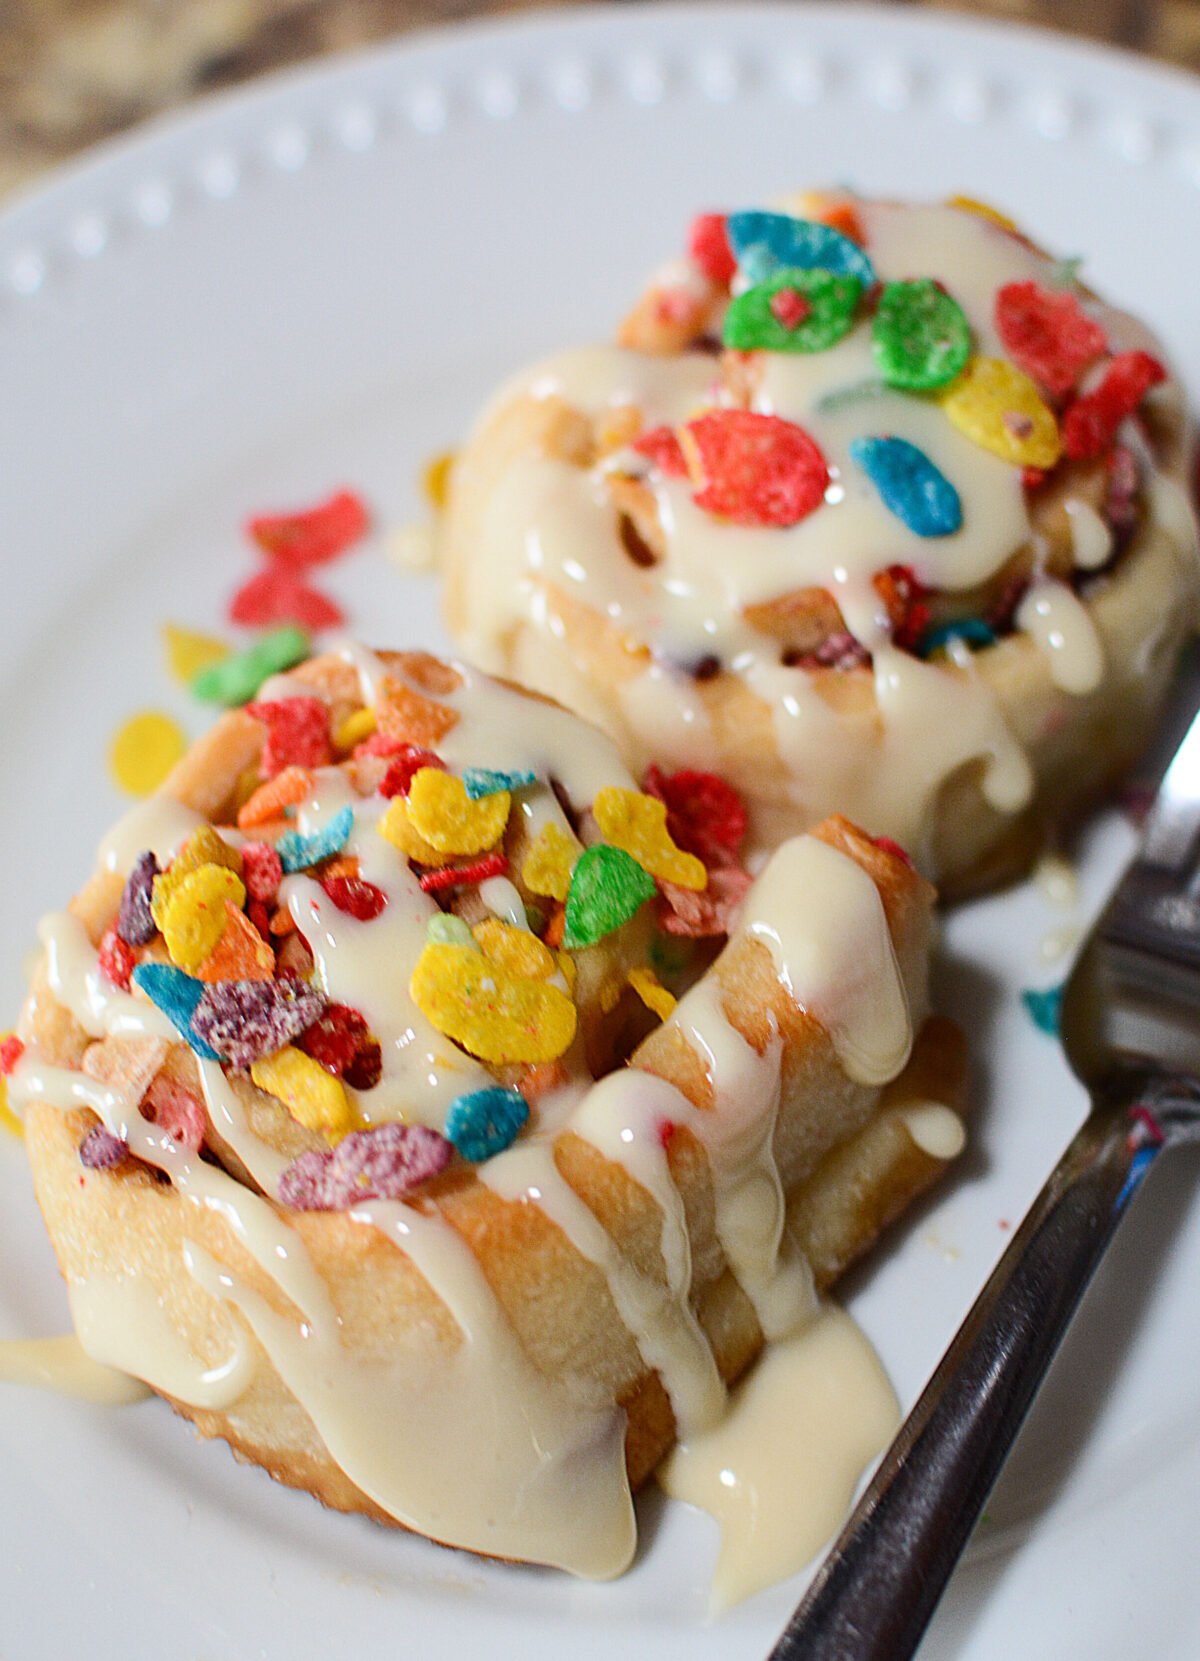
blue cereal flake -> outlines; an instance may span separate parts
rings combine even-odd
[[[962,508],[958,492],[922,450],[905,439],[889,436],[857,437],[850,445],[850,457],[871,479],[886,507],[915,534],[924,539],[954,534],[962,525]]]
[[[922,658],[928,658],[947,647],[952,641],[961,641],[973,650],[979,650],[995,644],[997,637],[995,631],[983,619],[968,617],[949,621],[935,627],[922,637],[917,651]]]
[[[345,806],[322,828],[308,835],[295,831],[287,832],[275,845],[285,873],[295,873],[310,868],[340,852],[349,838],[354,822],[353,808]]]
[[[452,1104],[447,1114],[445,1134],[463,1158],[474,1163],[480,1163],[502,1152],[511,1145],[528,1119],[529,1109],[525,1098],[514,1088],[490,1086],[461,1095]]]
[[[462,776],[467,796],[473,801],[505,791],[514,792],[537,783],[537,773],[529,769],[518,769],[506,771],[470,767],[465,769]]]
[[[1062,1006],[1065,987],[1064,983],[1055,987],[1043,990],[1027,989],[1021,993],[1021,1000],[1038,1030],[1052,1037],[1058,1037],[1060,1032]]]
[[[206,989],[205,983],[169,964],[148,962],[138,965],[133,972],[132,980],[176,1027],[182,1037],[199,1057],[209,1060],[220,1060],[219,1054],[194,1031],[192,1017]]]
[[[782,268],[823,269],[838,275],[857,277],[865,289],[871,289],[877,281],[873,265],[863,249],[840,231],[822,223],[773,212],[754,210],[729,214],[726,224],[729,243],[744,274],[756,284]]]

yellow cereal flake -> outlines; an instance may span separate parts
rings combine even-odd
[[[473,935],[485,957],[504,971],[518,977],[540,980],[549,979],[555,973],[556,965],[553,953],[533,934],[495,917],[490,917],[474,927]]]
[[[420,835],[443,855],[470,855],[482,853],[494,847],[504,832],[510,812],[511,796],[504,789],[472,801],[461,778],[437,768],[422,768],[412,778],[407,799],[411,823]]]
[[[600,989],[598,999],[599,1007],[602,1014],[610,1014],[617,1006],[621,997],[622,987],[620,983],[612,979],[604,981]]]
[[[437,511],[444,509],[448,496],[451,472],[455,461],[456,451],[448,450],[431,457],[422,470],[421,481],[422,490],[429,504]]]
[[[523,861],[521,875],[525,886],[533,893],[564,902],[569,891],[572,869],[582,850],[577,840],[552,821],[541,827]]]
[[[155,879],[152,896],[152,917],[157,927],[162,930],[166,908],[175,890],[190,873],[207,864],[224,866],[240,876],[242,868],[241,852],[227,844],[211,825],[201,825],[178,851],[168,868]]]
[[[556,963],[569,993],[574,994],[578,977],[578,968],[575,960],[568,951],[559,951],[556,955]]]
[[[1042,398],[1033,380],[1004,359],[975,357],[940,399],[950,422],[973,442],[1015,466],[1049,469],[1058,461],[1063,443],[1055,414]]]
[[[161,928],[172,962],[189,973],[194,972],[214,952],[226,928],[226,900],[240,909],[245,901],[246,891],[240,878],[226,866],[204,865],[187,874],[175,888],[165,906]]]
[[[629,972],[628,983],[646,1006],[662,1020],[666,1021],[675,1009],[677,1000],[659,981],[651,969],[644,967],[638,967]]]
[[[288,1046],[254,1063],[251,1068],[251,1079],[258,1088],[277,1098],[296,1121],[308,1128],[340,1137],[354,1127],[354,1117],[349,1098],[341,1082],[305,1053],[292,1046]]]
[[[373,708],[361,708],[353,712],[342,721],[334,735],[334,743],[337,750],[345,755],[377,731],[377,718]]]
[[[412,823],[407,799],[398,795],[391,799],[388,808],[378,823],[378,832],[402,853],[420,864],[437,867],[443,863],[442,854],[419,834]]]
[[[131,717],[118,728],[110,743],[108,760],[113,778],[122,791],[136,797],[145,797],[156,791],[189,747],[187,736],[177,722],[161,711],[145,710]]]
[[[231,647],[218,638],[167,623],[162,627],[162,639],[169,669],[178,680],[189,686],[197,674],[231,655]]]
[[[690,890],[703,890],[707,883],[707,872],[702,860],[677,848],[667,829],[665,803],[647,794],[618,787],[605,787],[597,795],[593,804],[593,814],[605,841],[629,854],[651,875]]]
[[[410,993],[418,1006],[435,1028],[480,1059],[495,1064],[545,1062],[561,1057],[574,1039],[577,1021],[575,1005],[565,993],[546,982],[513,977],[473,947],[427,943],[410,979]]]
[[[953,195],[947,199],[946,205],[986,220],[1009,232],[1018,232],[1018,226],[1013,219],[993,206],[981,200],[965,195]]]

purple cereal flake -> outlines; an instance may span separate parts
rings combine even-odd
[[[215,982],[207,986],[192,1017],[192,1026],[197,1035],[236,1069],[247,1070],[256,1060],[280,1050],[319,1018],[328,1004],[323,993],[295,976],[275,980]]]
[[[129,946],[139,946],[150,943],[157,931],[151,912],[152,888],[160,869],[153,851],[145,850],[138,855],[127,879],[120,902],[116,924],[116,934]]]
[[[319,1210],[330,1209],[325,1197],[327,1172],[332,1155],[329,1151],[311,1150],[299,1156],[284,1170],[279,1179],[278,1194],[282,1203],[295,1210]]]
[[[123,1163],[129,1156],[128,1144],[122,1139],[117,1137],[102,1125],[96,1125],[87,1133],[78,1150],[81,1163],[88,1169],[101,1171],[114,1169]]]
[[[348,1204],[359,1198],[397,1199],[444,1170],[453,1153],[453,1147],[446,1137],[429,1127],[392,1122],[370,1130],[353,1133],[344,1138],[333,1153],[329,1173],[330,1190],[339,1192],[346,1187]]]
[[[454,1152],[452,1144],[437,1131],[425,1126],[390,1123],[347,1135],[334,1151],[306,1151],[288,1166],[279,1180],[279,1196],[283,1203],[297,1210],[346,1210],[358,1203],[376,1199],[399,1200],[446,1168]]]

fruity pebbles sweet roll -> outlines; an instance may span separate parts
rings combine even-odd
[[[566,352],[521,375],[493,401],[455,462],[441,531],[450,628],[477,662],[553,694],[612,733],[630,764],[719,771],[747,800],[752,846],[769,849],[836,810],[901,843],[944,888],[961,891],[1019,873],[1051,827],[1075,815],[1119,779],[1144,744],[1197,611],[1196,528],[1185,494],[1186,432],[1181,390],[1146,329],[1081,283],[1076,260],[1055,261],[995,210],[962,198],[937,207],[806,193],[773,210],[702,215],[692,226],[687,254],[656,275],[612,345]]]
[[[144,1379],[208,1436],[322,1500],[472,1551],[609,1577],[627,1566],[635,1544],[631,1494],[675,1441],[722,1418],[727,1388],[769,1340],[802,1328],[822,1291],[949,1163],[962,1137],[928,1136],[930,1106],[958,1131],[964,1077],[961,1037],[927,1009],[932,889],[896,850],[835,819],[784,845],[752,885],[741,860],[745,813],[731,786],[713,775],[656,772],[640,790],[606,737],[552,703],[432,656],[346,648],[276,678],[196,745],[156,796],[104,842],[96,873],[66,910],[49,918],[18,1037],[3,1050],[11,1100],[23,1107],[35,1185],[85,1349]]]

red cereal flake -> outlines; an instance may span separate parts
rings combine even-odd
[[[358,877],[344,876],[326,876],[322,883],[325,892],[338,909],[360,921],[367,922],[377,918],[387,906],[388,900],[386,893],[375,885]]]
[[[705,938],[727,935],[735,924],[738,911],[753,878],[737,864],[710,870],[706,888],[701,891],[689,890],[667,882],[660,882],[659,922],[665,933],[693,938]]]
[[[698,326],[702,319],[705,307],[704,301],[682,286],[672,286],[661,290],[653,297],[654,315],[657,321],[664,325],[688,329]]]
[[[931,623],[931,611],[926,599],[928,591],[916,576],[910,565],[894,564],[874,576],[873,585],[885,604],[892,624],[893,642],[903,650],[914,651]]]
[[[362,1015],[351,1007],[341,1004],[330,1004],[317,1020],[294,1040],[296,1045],[335,1077],[347,1077],[361,1051],[372,1045],[378,1050]]]
[[[399,755],[408,747],[404,741],[383,732],[375,731],[367,738],[355,746],[353,753],[354,758],[374,757],[385,758]]]
[[[449,866],[427,871],[420,878],[420,888],[427,893],[434,893],[457,887],[471,886],[507,872],[509,863],[507,857],[502,853],[494,852],[478,860],[458,866]]]
[[[274,901],[283,875],[281,859],[274,847],[264,842],[254,841],[244,844],[241,850],[242,860],[242,877],[250,900],[265,904]]]
[[[727,782],[715,774],[687,769],[665,774],[654,762],[648,767],[642,782],[643,791],[665,803],[667,810],[667,830],[677,846],[701,859],[710,870],[729,865],[735,861],[747,828],[747,812],[742,798]]]
[[[1110,362],[1099,385],[1091,392],[1076,399],[1066,410],[1063,420],[1064,453],[1073,460],[1087,460],[1102,454],[1114,441],[1122,421],[1135,412],[1144,397],[1151,389],[1166,379],[1165,366],[1151,354],[1138,350],[1117,354]]]
[[[310,509],[295,512],[255,515],[246,522],[246,533],[267,555],[294,567],[302,568],[328,562],[344,552],[366,532],[369,521],[364,502],[353,492],[342,488],[326,501]]]
[[[0,1076],[7,1077],[11,1075],[26,1050],[22,1040],[14,1034],[10,1034],[0,1041]]]
[[[1021,369],[1057,397],[1073,390],[1083,370],[1109,349],[1104,329],[1084,311],[1076,295],[1068,291],[1047,289],[1030,280],[1005,284],[997,291],[994,314],[997,331],[1010,357]]]
[[[380,1044],[373,1038],[368,1037],[360,1046],[355,1056],[343,1075],[344,1082],[356,1090],[363,1091],[373,1089],[379,1082],[382,1075],[382,1053]]]
[[[271,779],[288,767],[314,768],[326,765],[332,758],[329,711],[327,705],[318,698],[305,696],[268,702],[251,702],[245,706],[246,713],[265,724],[268,730],[260,762],[261,770],[266,778]]]
[[[632,448],[645,457],[665,476],[684,477],[687,473],[687,465],[676,432],[669,426],[662,425],[645,431],[633,441]]]
[[[303,581],[301,577],[279,561],[272,560],[265,570],[257,573],[240,587],[229,602],[228,615],[231,622],[247,627],[268,627],[289,623],[314,631],[344,627],[345,615],[336,603]]]
[[[673,1121],[664,1118],[658,1121],[657,1130],[660,1144],[664,1151],[668,1149],[678,1127]]]
[[[1022,486],[1027,491],[1034,491],[1041,487],[1048,475],[1047,470],[1030,466],[1026,466],[1022,471]]]
[[[252,899],[248,901],[247,912],[249,921],[267,943],[271,943],[270,932],[271,914],[266,901]]]
[[[446,765],[437,754],[420,746],[409,743],[399,742],[391,753],[395,756],[378,786],[379,794],[388,799],[398,796],[407,797],[412,779],[418,771],[427,768],[446,771]]]
[[[688,236],[688,254],[692,261],[709,280],[719,287],[728,288],[736,272],[736,258],[728,241],[726,215],[717,213],[703,213],[693,219]]]
[[[120,937],[114,929],[109,929],[101,940],[98,957],[98,966],[101,972],[111,984],[125,991],[130,989],[131,976],[136,963],[134,952]]]
[[[776,416],[738,409],[712,410],[683,426],[680,439],[696,488],[693,500],[704,510],[738,525],[761,527],[786,527],[799,522],[821,505],[828,482],[828,466],[818,446],[803,428]]]
[[[901,860],[909,869],[914,869],[914,862],[906,850],[897,842],[890,837],[878,836],[873,839],[875,847]]]
[[[190,1091],[166,1075],[161,1074],[151,1083],[141,1111],[175,1141],[193,1152],[202,1145],[207,1124],[205,1110],[199,1099]]]

